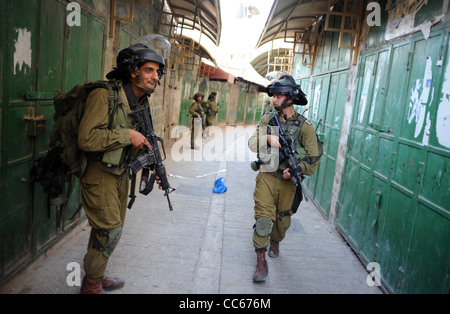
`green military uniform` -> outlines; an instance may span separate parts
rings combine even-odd
[[[209,100],[205,102],[202,102],[202,106],[206,116],[205,127],[206,129],[206,127],[214,125],[214,119],[219,110],[217,106],[215,105],[215,101],[213,100]]]
[[[287,169],[287,162],[279,163],[278,170],[271,172],[265,172],[262,167],[256,178],[256,184],[253,197],[255,202],[254,210],[256,223],[253,238],[253,244],[256,250],[264,249],[268,247],[270,238],[277,243],[283,240],[291,222],[292,208],[297,188],[290,179],[286,180],[282,177],[283,170]],[[302,174],[310,176],[315,172],[318,166],[320,154],[316,134],[311,122],[301,115],[295,112],[293,116],[283,123],[281,125],[285,133],[295,136],[296,156],[300,161],[299,164],[302,170]],[[259,140],[267,146],[267,135],[262,129],[268,127],[268,123],[276,112],[270,110],[263,115],[254,133],[249,140],[249,148],[254,152],[258,152],[259,146]],[[279,120],[282,121],[281,114],[279,114]],[[282,219],[278,219],[281,215]]]
[[[195,136],[194,131],[195,126],[194,119],[197,118],[197,114],[200,114],[200,116],[202,120],[202,133],[205,126],[205,113],[202,107],[201,103],[202,102],[197,100],[198,95],[199,96],[205,96],[201,93],[197,93],[193,96],[194,100],[190,107],[189,112],[190,113],[192,118],[191,121],[191,146],[193,149],[194,145],[194,140]]]
[[[109,258],[120,238],[125,218],[129,184],[129,176],[126,166],[136,155],[138,151],[131,146],[129,129],[134,127],[128,115],[131,111],[128,101],[122,86],[118,94],[118,107],[110,130],[108,126],[112,109],[108,107],[109,91],[103,88],[96,89],[90,93],[86,101],[85,112],[80,124],[78,142],[80,149],[86,152],[88,163],[85,173],[80,179],[82,204],[89,222],[92,228],[87,251],[84,260],[84,269],[87,277],[95,279],[103,276]],[[148,106],[148,100],[146,96],[138,100],[138,106]]]

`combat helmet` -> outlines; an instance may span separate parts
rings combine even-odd
[[[209,96],[208,99],[209,101],[214,100],[215,100],[215,98],[217,94],[216,92],[212,92]]]
[[[204,94],[200,92],[198,92],[194,94],[193,98],[196,102],[197,101],[197,97],[200,96],[203,98],[204,98]]]
[[[276,93],[282,94],[289,98],[293,100],[293,104],[300,105],[302,106],[307,105],[308,102],[305,95],[298,84],[297,85],[295,81],[292,76],[288,75],[282,75],[273,83],[267,86],[266,90],[267,94],[271,97]],[[284,103],[283,107],[287,107],[288,105]]]
[[[158,63],[160,68],[158,72],[160,80],[165,73],[165,62],[162,56],[161,56],[153,50],[142,44],[134,44],[129,47],[122,50],[119,53],[116,60],[118,66],[114,70],[108,73],[106,77],[109,79],[115,78],[118,79],[129,79],[132,72],[143,64],[147,62],[154,62]]]

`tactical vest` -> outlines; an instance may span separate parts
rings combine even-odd
[[[295,149],[296,153],[294,154],[297,159],[301,160],[307,157],[306,150],[301,146],[300,139],[300,135],[301,129],[304,123],[307,119],[299,113],[296,119],[289,119],[285,122],[280,122],[281,127],[286,135],[291,137],[293,136],[295,140],[294,145],[295,143]],[[289,166],[286,160],[279,165],[278,170],[283,170]]]
[[[193,106],[198,109],[194,110],[196,113],[200,114],[201,117],[204,117],[205,115],[205,111],[202,105],[202,102],[199,102],[195,100],[191,105],[191,109]],[[192,117],[195,118],[195,116]]]
[[[295,149],[296,151],[295,156],[299,161],[307,157],[306,150],[301,146],[300,137],[301,128],[307,119],[303,116],[297,113],[285,122],[280,122],[281,127],[284,133],[289,136],[293,136],[295,140]],[[275,115],[279,115],[277,111],[269,109],[261,118],[259,125],[261,126],[265,125],[269,126],[273,126],[271,122]],[[279,163],[278,170],[282,171],[288,167],[287,161]],[[271,132],[268,130],[268,134]]]
[[[123,99],[118,96],[117,103],[113,103],[113,107],[111,107],[111,102],[109,102],[109,110],[110,120],[108,128],[112,130],[116,129],[117,130],[125,128],[126,129],[134,129],[136,128],[132,120],[128,114],[127,106]],[[103,153],[102,162],[108,167],[112,168],[116,167],[120,169],[126,168],[129,162],[135,159],[138,153],[139,152],[129,145],[125,147],[118,148],[114,150]],[[128,107],[132,107],[129,104]]]
[[[216,114],[216,112],[212,110],[212,104],[215,102],[213,101],[202,102],[203,111],[204,111],[206,116],[210,117],[214,117]]]

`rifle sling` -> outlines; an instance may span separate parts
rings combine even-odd
[[[136,198],[135,190],[136,180],[136,173],[133,172],[131,175],[132,176],[131,178],[130,195],[129,194],[130,199],[127,208],[130,209],[131,209],[133,205]]]
[[[123,84],[125,93],[130,107],[132,111],[135,111],[139,106],[137,102],[136,97],[132,89],[131,84],[129,81]],[[151,113],[150,109],[149,111],[150,125],[152,131],[154,131]]]
[[[144,195],[147,195],[152,191],[153,187],[156,177],[157,176],[153,173],[149,176],[151,169],[145,166],[142,170],[141,179],[141,183],[139,188],[139,192]]]

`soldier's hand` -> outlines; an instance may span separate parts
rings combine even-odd
[[[152,148],[150,144],[144,135],[143,135],[139,132],[132,129],[130,129],[130,140],[131,144],[134,148],[143,149],[141,148],[145,145],[147,146],[150,151]]]
[[[162,190],[161,181],[159,177],[160,176],[156,176],[156,181],[158,185],[158,187],[161,191]],[[166,176],[167,180],[169,179],[170,175],[170,174],[166,169]],[[156,170],[152,171],[155,173],[156,173]]]
[[[267,141],[269,145],[273,147],[277,147],[281,148],[281,144],[279,142],[279,138],[277,136],[273,135],[267,135]]]
[[[286,180],[291,178],[290,168],[286,168],[283,172],[283,178],[286,179]]]

